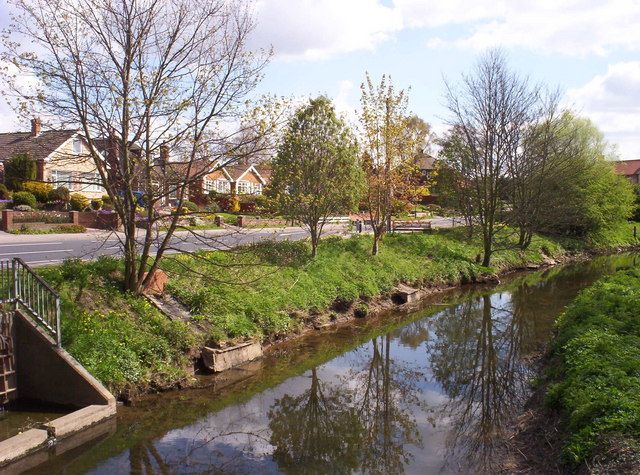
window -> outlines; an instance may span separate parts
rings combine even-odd
[[[238,194],[255,194],[257,195],[262,194],[262,185],[259,183],[255,183],[244,181],[239,181],[237,184],[237,190]]]
[[[83,173],[82,178],[81,191],[88,192],[103,192],[104,188],[101,186],[102,180],[100,175],[97,171],[93,173]]]
[[[55,188],[63,186],[70,190],[73,188],[72,172],[70,171],[53,170],[51,173],[51,182]]]
[[[72,144],[74,153],[78,154],[82,153],[82,141],[83,140],[75,138],[77,139],[74,139]]]
[[[205,177],[203,187],[204,185],[204,190],[207,194],[211,192],[222,193],[230,193],[230,184],[228,181],[219,179],[211,180]]]

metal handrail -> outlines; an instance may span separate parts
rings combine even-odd
[[[41,324],[50,335],[55,339],[57,346],[61,346],[60,297],[56,291],[45,281],[39,276],[20,258],[13,258],[9,267],[9,261],[0,261],[0,286],[3,293],[0,297],[0,303],[13,303],[17,309],[21,306],[37,323]]]

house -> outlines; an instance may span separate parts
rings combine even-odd
[[[618,161],[614,162],[614,167],[616,172],[627,177],[633,184],[640,184],[640,160],[625,160],[623,161]]]
[[[223,165],[218,162],[212,163],[208,161],[198,162],[187,162],[171,159],[168,146],[161,146],[159,157],[156,161],[153,171],[153,183],[163,183],[166,195],[165,204],[172,203],[177,197],[177,192],[184,182],[187,175],[191,177],[187,195],[188,200],[198,203],[206,201],[206,195],[215,194],[261,195],[267,183],[271,172],[266,166],[249,163],[245,161]]]
[[[208,194],[212,192],[226,194],[235,193],[239,195],[244,194],[261,195],[267,183],[266,173],[264,174],[258,171],[258,165],[253,164],[244,161],[223,166],[209,174],[204,176],[202,183],[202,190],[204,194]]]
[[[51,130],[43,131],[41,122],[39,118],[33,118],[31,122],[31,130],[26,132],[0,133],[0,178],[4,183],[4,163],[16,155],[25,154],[35,160],[37,167],[36,181],[50,182],[54,187],[65,186],[73,193],[78,192],[83,194],[90,198],[100,198],[104,193],[100,176],[89,153],[88,143],[77,130]]]

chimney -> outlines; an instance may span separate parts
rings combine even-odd
[[[38,116],[37,118],[32,118],[31,121],[31,135],[32,137],[36,137],[40,135],[41,131],[41,120]]]
[[[164,144],[160,146],[160,157],[159,161],[161,166],[165,166],[169,160],[169,146],[165,144]]]

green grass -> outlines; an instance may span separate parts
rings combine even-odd
[[[472,281],[476,276],[543,260],[542,247],[549,254],[558,256],[563,250],[550,240],[537,238],[528,251],[509,250],[496,253],[492,269],[482,268],[475,259],[480,250],[478,243],[466,243],[457,229],[427,235],[423,234],[391,235],[386,237],[377,256],[370,256],[371,236],[358,236],[347,239],[331,238],[322,241],[317,259],[310,259],[308,244],[300,242],[265,243],[226,253],[217,252],[201,253],[196,257],[184,255],[165,260],[162,266],[172,276],[168,290],[191,309],[197,319],[207,322],[213,327],[209,339],[216,341],[252,337],[263,338],[284,335],[299,329],[308,313],[327,309],[337,302],[353,302],[360,299],[366,300],[389,291],[400,281],[420,286],[457,283],[461,281]]]
[[[588,461],[606,440],[617,439],[624,445],[638,446],[640,438],[640,269],[624,270],[603,279],[582,293],[558,320],[558,333],[554,343],[554,353],[560,358],[560,367],[556,376],[562,381],[551,386],[547,394],[547,402],[560,408],[565,420],[568,438],[563,454],[568,463],[575,466]]]
[[[10,231],[11,234],[15,234],[20,235],[25,234],[30,235],[53,234],[66,234],[87,233],[87,228],[80,225],[69,224],[67,225],[61,225],[52,227],[47,229],[37,228],[31,228],[27,225],[21,225],[21,227]]]
[[[118,396],[137,391],[172,386],[188,377],[185,369],[190,363],[188,352],[199,343],[185,323],[169,320],[157,310],[146,300],[121,291],[121,262],[113,259],[104,257],[92,262],[70,260],[58,266],[38,269],[39,273],[59,291],[62,301],[62,325],[63,347],[84,365],[91,373],[105,384]]]

